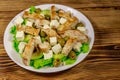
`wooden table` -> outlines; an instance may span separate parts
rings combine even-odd
[[[120,80],[120,0],[0,0],[0,80]],[[8,56],[4,49],[3,42],[3,35],[6,27],[12,18],[17,14],[23,10],[30,7],[32,5],[36,5],[45,4],[47,3],[54,3],[61,4],[65,5],[70,6],[80,11],[88,17],[92,23],[95,31],[95,42],[92,50],[85,60],[80,63],[76,66],[68,70],[61,72],[51,74],[47,74],[37,73],[31,72],[20,67],[13,62]]]

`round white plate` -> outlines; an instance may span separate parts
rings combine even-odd
[[[20,13],[12,19],[6,28],[4,35],[4,46],[7,53],[10,58],[18,65],[28,70],[36,72],[47,73],[57,72],[65,70],[70,68],[76,65],[82,61],[88,54],[90,51],[93,45],[94,41],[94,31],[92,26],[90,22],[87,17],[86,17],[80,12],[70,7],[62,5],[56,4],[46,4],[42,5],[36,6],[37,8],[46,9],[50,9],[51,6],[54,5],[59,9],[62,9],[66,11],[69,11],[81,21],[84,22],[85,25],[88,31],[88,36],[90,40],[90,50],[89,49],[88,53],[83,54],[82,52],[78,57],[78,58],[74,64],[70,65],[63,66],[59,67],[46,68],[34,69],[33,67],[29,66],[25,66],[23,63],[21,58],[17,52],[13,49],[11,40],[12,38],[12,37],[10,33],[10,29],[13,25],[13,22],[17,17],[22,15],[24,11]],[[27,8],[26,10],[28,10]]]

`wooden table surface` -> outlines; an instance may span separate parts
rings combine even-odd
[[[120,80],[120,0],[0,0],[0,80]],[[76,66],[68,70],[61,72],[48,74],[38,73],[31,72],[20,67],[13,62],[8,56],[4,48],[3,43],[3,35],[6,27],[13,17],[20,12],[25,9],[30,7],[32,5],[36,5],[45,4],[47,3],[54,3],[66,5],[74,8],[80,11],[87,16],[92,23],[95,31],[95,42],[92,50],[85,60],[80,63]]]

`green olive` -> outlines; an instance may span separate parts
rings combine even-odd
[[[45,15],[45,19],[50,20],[50,15]]]
[[[62,47],[63,47],[65,43],[65,40],[61,38],[58,39],[58,44],[59,42]]]
[[[70,38],[67,36],[65,36],[64,39],[66,41]]]
[[[54,60],[53,63],[54,67],[58,67],[61,63],[61,60],[58,58]]]
[[[45,37],[46,35],[46,33],[42,31],[40,33],[41,37]]]
[[[84,24],[81,22],[77,24],[77,28],[79,25],[80,27],[84,27]]]
[[[41,10],[40,8],[37,8],[35,12],[39,14],[40,14]]]
[[[76,59],[76,53],[73,51],[71,51],[68,56],[70,59]]]
[[[48,36],[46,36],[45,39],[46,41],[50,42],[50,40]]]

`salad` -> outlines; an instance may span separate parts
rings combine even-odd
[[[57,8],[53,5],[50,9],[42,9],[31,6],[29,10],[24,12],[22,16],[18,16],[14,21],[13,25],[10,30],[10,34],[11,33],[13,37],[12,41],[14,50],[19,54],[22,59],[23,63],[27,66],[31,66],[37,69],[48,66],[49,67],[57,67],[61,66],[74,64],[77,59],[78,55],[81,54],[87,53],[89,50],[89,39],[87,35],[87,31],[84,23],[82,22],[69,11],[65,11],[61,9],[55,9]]]

